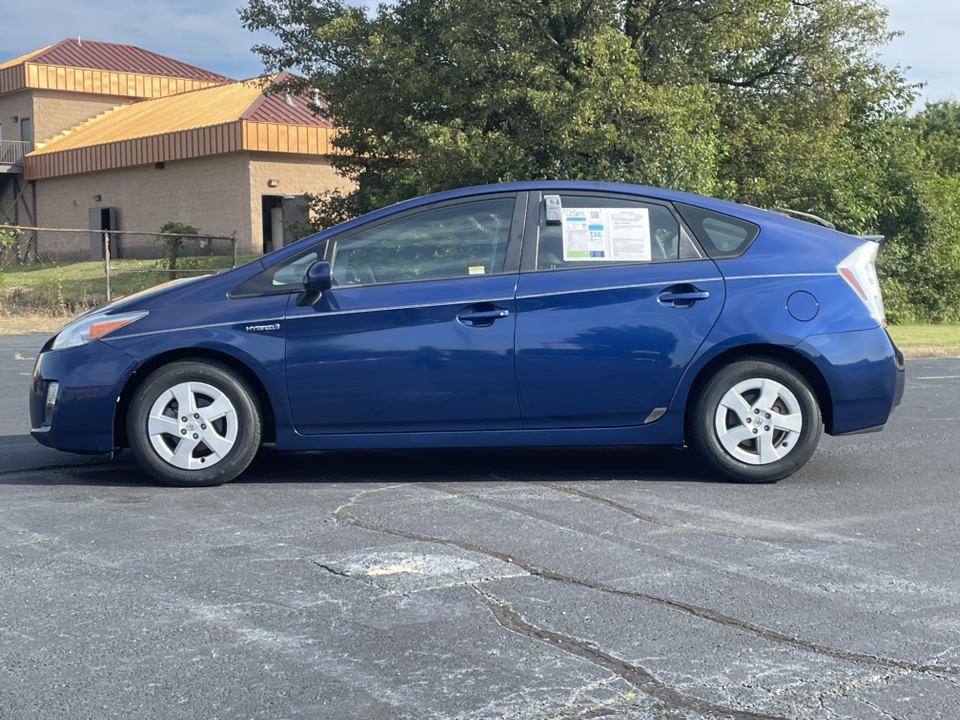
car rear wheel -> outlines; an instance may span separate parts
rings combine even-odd
[[[236,478],[250,464],[258,449],[261,439],[261,417],[255,394],[246,382],[221,363],[203,360],[174,362],[153,372],[136,391],[127,418],[127,430],[131,448],[140,465],[153,477],[166,484],[177,486],[206,486],[222,484]]]
[[[725,365],[706,383],[693,406],[690,431],[692,444],[711,465],[727,478],[742,482],[773,482],[792,474],[807,462],[815,450],[822,432],[822,417],[815,395],[806,380],[793,369],[772,359],[748,358]]]

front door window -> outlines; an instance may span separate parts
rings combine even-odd
[[[357,233],[336,244],[332,259],[334,285],[378,284],[489,275],[503,273],[510,227],[515,203],[513,198],[498,198],[465,203],[426,211],[384,223],[374,228]]]

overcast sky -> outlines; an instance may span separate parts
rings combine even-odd
[[[69,37],[75,37],[133,45],[238,79],[256,76],[263,70],[260,61],[249,51],[252,45],[273,39],[268,35],[257,36],[241,28],[236,9],[245,4],[244,0],[30,0],[4,3],[3,18],[4,31],[0,47],[0,63]],[[954,0],[888,0],[890,29],[904,31],[906,35],[880,51],[887,65],[910,66],[909,81],[928,83],[921,93],[921,99],[936,100],[952,96],[960,98],[960,63],[953,52],[960,39],[960,4]]]
[[[887,0],[886,4],[890,11],[888,21],[888,29],[903,31],[904,35],[881,50],[881,56],[887,65],[899,65],[910,68],[907,73],[908,80],[917,83],[922,82],[927,84],[920,92],[918,104],[922,107],[922,100],[934,101],[953,97],[960,100],[960,66],[953,51],[957,47],[960,28],[960,4],[953,0]]]

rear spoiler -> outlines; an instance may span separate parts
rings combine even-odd
[[[833,230],[836,230],[836,226],[831,222],[811,213],[782,208],[772,208],[770,212],[786,216],[796,216],[807,220]],[[856,235],[855,237],[863,240],[875,242],[879,244],[886,238],[882,235]]]
[[[814,214],[785,208],[773,208],[768,211],[788,217],[796,216],[804,219],[832,230],[836,230],[836,226],[831,222]],[[857,235],[853,236],[860,239],[877,243],[881,243],[886,237],[882,235]]]
[[[811,213],[809,213],[783,208],[772,208],[770,212],[786,216],[796,216],[805,219],[814,223],[833,230],[836,230],[836,226],[831,222]]]

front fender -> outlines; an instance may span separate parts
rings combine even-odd
[[[245,323],[120,338],[110,342],[115,348],[138,360],[142,364],[138,374],[141,380],[152,370],[164,364],[188,357],[204,357],[221,360],[231,365],[241,365],[256,377],[266,394],[277,428],[291,425],[291,418],[285,376],[285,323],[280,322],[276,330],[247,332]]]

